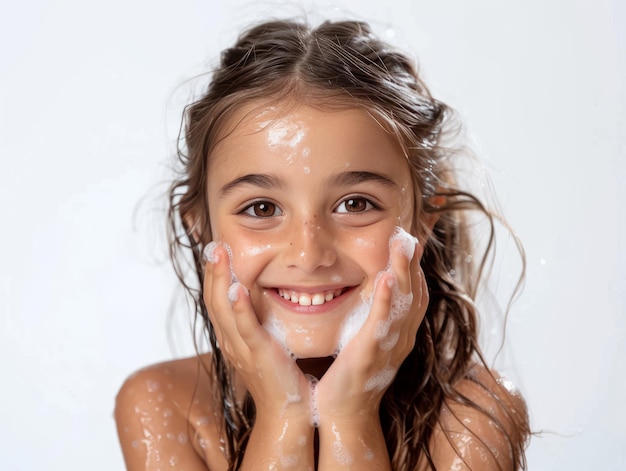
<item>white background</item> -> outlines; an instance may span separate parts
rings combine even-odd
[[[187,313],[179,312],[168,320],[168,310],[176,285],[165,256],[159,195],[166,180],[187,79],[207,69],[243,26],[272,14],[311,12],[310,18],[355,16],[373,22],[380,34],[415,52],[434,94],[458,109],[493,179],[505,214],[525,243],[529,275],[524,293],[511,312],[505,368],[513,373],[528,402],[534,430],[545,432],[533,440],[527,454],[531,470],[614,470],[626,468],[625,383],[625,287],[626,85],[626,7],[618,0],[504,2],[496,0],[394,1],[338,0],[287,6],[246,1],[57,1],[3,2],[0,12],[0,402],[0,470],[124,469],[112,418],[115,393],[126,376],[140,366],[192,352]],[[500,271],[503,280],[511,277],[506,263]]]

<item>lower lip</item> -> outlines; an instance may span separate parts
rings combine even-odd
[[[350,293],[355,289],[353,288],[347,288],[340,296],[334,297],[331,301],[327,301],[320,305],[312,305],[304,306],[286,299],[279,295],[276,289],[268,290],[268,292],[276,299],[278,303],[290,310],[300,314],[314,315],[326,313],[334,309],[345,300]]]

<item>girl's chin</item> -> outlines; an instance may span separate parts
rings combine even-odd
[[[320,358],[325,357],[336,356],[337,352],[337,343],[328,344],[327,338],[323,346],[319,343],[315,344],[313,340],[308,339],[303,342],[298,342],[294,340],[289,341],[286,347],[293,356],[298,359]]]

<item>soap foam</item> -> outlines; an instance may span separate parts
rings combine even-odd
[[[375,338],[380,341],[381,346],[384,350],[393,348],[398,340],[397,336],[387,337],[389,330],[392,321],[403,318],[410,310],[413,299],[413,293],[402,294],[394,279],[392,287],[392,297],[389,320],[377,324]],[[362,293],[362,301],[346,319],[342,327],[336,351],[340,352],[357,333],[365,322],[371,310],[373,302],[373,292],[368,298]],[[395,245],[399,245],[401,252],[411,261],[413,257],[418,239],[397,225],[389,241],[389,249],[391,255],[391,248]],[[374,284],[374,292],[382,275],[391,272],[391,259],[390,255],[386,268],[377,274]]]
[[[357,306],[351,314],[347,317],[342,326],[341,333],[338,342],[337,350],[339,353],[357,333],[361,328],[365,322],[370,312],[372,303],[371,300],[365,301]]]
[[[283,348],[290,356],[292,356],[287,346],[287,334],[286,329],[282,322],[274,315],[271,313],[267,320],[263,325],[265,329]]]
[[[335,438],[333,445],[333,455],[336,461],[342,465],[350,465],[353,461],[351,454],[345,448],[342,442],[340,433],[337,428],[335,423],[333,421],[332,426],[332,432]]]
[[[318,380],[314,375],[307,374],[306,376],[309,381],[310,387],[310,405],[311,423],[315,428],[319,427],[320,421],[319,409],[317,402],[317,392]]]
[[[219,256],[215,252],[216,248],[220,245],[224,247],[228,254],[229,263],[231,278],[231,282],[239,281],[238,280],[234,272],[233,261],[233,253],[231,248],[228,244],[223,242],[211,241],[205,247],[203,251],[203,256],[207,263],[216,264],[219,260]]]
[[[243,288],[247,294],[247,289],[240,283],[237,281],[233,282],[228,289],[227,294],[228,298],[231,303],[233,303],[237,301],[239,296],[239,288]]]
[[[272,248],[271,244],[267,244],[265,245],[255,246],[251,246],[241,252],[241,256],[255,256],[259,255]]]
[[[413,258],[416,244],[419,242],[417,238],[407,232],[399,226],[397,226],[394,231],[391,237],[389,242],[389,246],[390,250],[395,243],[399,244],[401,252],[410,260]]]
[[[396,370],[388,365],[382,370],[368,380],[365,385],[365,391],[373,391],[380,392],[384,390],[393,380],[396,374]]]
[[[215,254],[215,250],[217,247],[217,242],[213,241],[210,242],[205,246],[203,252],[203,256],[206,262],[213,264],[217,263],[218,259]]]

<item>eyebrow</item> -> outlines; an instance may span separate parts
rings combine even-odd
[[[380,185],[384,187],[397,188],[397,186],[395,182],[386,176],[376,173],[365,171],[352,171],[339,174],[331,178],[331,184],[337,186],[349,186],[367,182],[372,182]]]
[[[255,186],[266,189],[278,188],[278,189],[286,187],[284,181],[275,175],[267,174],[249,174],[237,178],[226,184],[220,189],[220,197],[223,198],[240,186],[247,185]]]
[[[286,187],[285,181],[275,175],[267,174],[249,174],[237,178],[222,186],[220,190],[220,198],[226,197],[230,193],[234,191],[239,187],[244,185],[248,185],[266,189],[282,189]],[[352,171],[341,173],[330,179],[330,186],[350,186],[360,184],[366,182],[372,182],[388,188],[397,188],[396,183],[392,180],[385,176],[380,174],[366,171]]]

